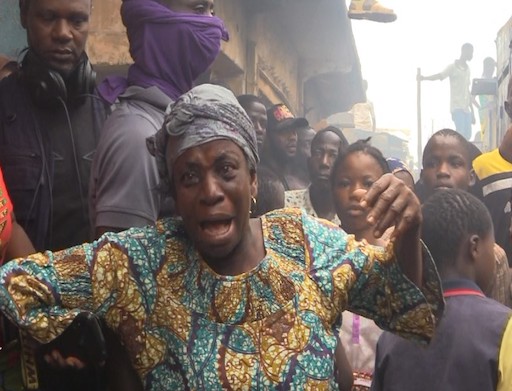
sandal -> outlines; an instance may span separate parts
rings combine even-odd
[[[386,23],[394,22],[397,18],[397,16],[392,9],[387,8],[383,6],[376,0],[351,0],[348,13],[349,18],[354,19],[363,20],[369,20],[377,22]]]

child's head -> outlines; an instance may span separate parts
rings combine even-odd
[[[362,230],[369,228],[369,225],[366,220],[367,212],[360,207],[360,201],[374,182],[378,180],[384,173],[389,173],[389,169],[385,159],[380,151],[376,148],[370,145],[367,140],[360,140],[341,151],[341,152],[334,164],[331,176],[331,183],[334,205],[343,227],[347,232],[356,234]]]
[[[426,198],[433,194],[436,190],[446,188],[453,188],[467,190],[474,184],[475,178],[472,169],[472,162],[470,151],[469,142],[459,133],[451,129],[442,129],[434,134],[429,140],[426,145],[423,152],[423,168],[421,174]]]
[[[435,193],[426,201],[422,208],[423,217],[422,238],[431,253],[442,278],[467,278],[476,282],[483,291],[487,290],[493,280],[495,271],[494,244],[494,235],[491,217],[485,205],[470,193],[457,189],[446,189]]]
[[[285,189],[283,184],[279,178],[270,170],[263,167],[259,167],[257,172],[258,184],[257,199],[255,209],[252,215],[256,217],[260,216],[272,210],[283,208],[285,203]]]

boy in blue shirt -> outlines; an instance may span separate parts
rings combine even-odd
[[[380,338],[377,347],[375,371],[372,391],[404,390],[426,391],[430,390],[501,391],[512,390],[512,310],[487,297],[483,293],[492,282],[495,269],[494,252],[494,233],[490,215],[483,203],[469,193],[454,188],[435,192],[423,206],[423,240],[430,250],[442,280],[446,304],[445,313],[429,346],[425,348],[386,332]]]

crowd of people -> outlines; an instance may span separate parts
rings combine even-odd
[[[27,33],[28,47],[19,63],[10,59],[0,86],[0,316],[0,389],[80,390],[319,389],[362,390],[512,390],[512,289],[509,261],[512,257],[510,213],[511,186],[503,185],[512,174],[512,127],[497,150],[482,154],[457,130],[441,129],[425,145],[420,179],[417,183],[405,163],[372,147],[370,138],[350,144],[341,129],[331,126],[317,130],[283,103],[268,105],[260,97],[248,94],[237,96],[223,86],[194,83],[219,55],[221,42],[230,38],[221,19],[213,15],[213,1],[162,0],[122,0],[121,12],[134,62],[126,77],[109,77],[97,86],[94,71],[85,51],[92,0],[20,0],[20,19]],[[349,7],[351,18],[390,22],[397,16],[376,1],[354,0]],[[512,80],[505,109],[512,118]]]

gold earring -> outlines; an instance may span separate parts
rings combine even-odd
[[[251,196],[251,202],[249,212],[250,215],[253,215],[256,210],[256,205],[257,201],[255,197],[253,196]]]

